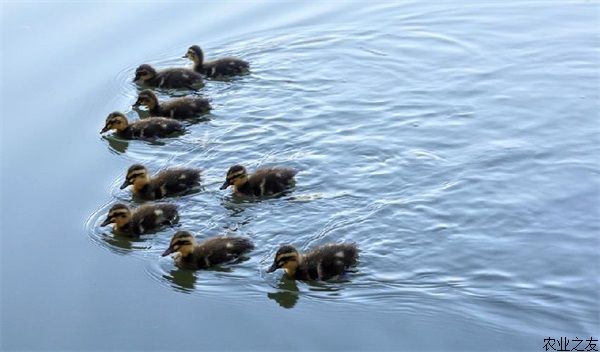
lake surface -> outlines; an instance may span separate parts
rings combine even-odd
[[[331,1],[320,4],[283,2],[132,3],[1,3],[1,13],[1,339],[1,349],[90,349],[427,350],[541,350],[547,337],[598,338],[600,331],[600,233],[599,3],[586,1],[520,2],[383,2],[375,4]],[[139,91],[131,82],[136,65],[147,63],[162,67],[190,65],[182,56],[191,44],[201,44],[209,58],[234,54],[251,62],[251,74],[228,81],[208,81],[199,93],[210,98],[214,107],[207,121],[190,125],[185,136],[152,143],[99,136],[106,115],[117,109],[137,118],[131,107]],[[133,241],[98,227],[113,202],[131,202],[131,192],[118,189],[128,166],[141,161],[153,172],[169,166],[182,165],[204,168],[203,191],[170,200],[180,206],[180,225]],[[293,282],[265,272],[280,244],[291,243],[304,250],[326,242],[354,241],[362,250],[358,270],[342,281],[325,283]],[[257,247],[248,261],[214,270],[194,272],[176,269],[171,259],[159,257],[176,229],[190,229],[199,239],[220,234],[251,236]],[[281,197],[255,202],[241,201],[218,189],[228,168],[238,162],[249,167],[284,165],[300,170],[294,191]]]

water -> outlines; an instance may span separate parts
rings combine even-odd
[[[599,87],[598,2],[543,2],[484,2],[471,4],[406,2],[373,4],[330,2],[324,4],[243,2],[209,3],[84,4],[2,3],[1,342],[3,349],[380,349],[415,350],[466,349],[539,350],[547,337],[598,337],[600,331],[599,288]],[[203,191],[171,200],[181,206],[181,227],[202,238],[223,233],[250,236],[258,246],[247,261],[215,270],[192,272],[177,269],[169,258],[159,258],[175,228],[130,241],[98,226],[112,203],[132,200],[129,191],[117,189],[128,166],[141,161],[153,171],[176,164],[204,168]],[[211,81],[199,93],[210,98],[214,108],[207,121],[189,125],[186,135],[156,143],[103,138],[98,134],[108,113],[117,109],[137,117],[130,107],[138,92],[131,82],[136,65],[146,62],[161,67],[190,65],[180,57],[191,44],[201,44],[209,57],[236,55],[251,62],[252,74],[225,82]],[[354,241],[362,249],[358,272],[337,283],[295,283],[264,271],[280,243],[292,243],[303,249],[336,241]],[[251,168],[283,164],[300,170],[295,191],[280,198],[245,203],[218,189],[228,167],[239,162]]]

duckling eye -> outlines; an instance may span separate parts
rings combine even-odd
[[[282,266],[284,265],[288,262],[290,262],[294,260],[293,258],[285,258],[278,261],[278,266]]]

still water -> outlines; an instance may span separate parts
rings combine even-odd
[[[547,337],[598,338],[600,331],[600,223],[599,16],[600,4],[586,1],[522,2],[374,2],[331,2],[320,4],[305,2],[108,3],[2,3],[1,186],[1,348],[8,349],[248,349],[541,350]],[[196,273],[177,269],[169,258],[159,258],[175,228],[133,240],[113,235],[109,229],[98,227],[115,201],[131,202],[131,193],[118,187],[128,166],[141,161],[154,171],[177,164],[205,169],[202,191],[171,200],[180,206],[181,221],[177,228],[193,231],[200,239],[221,233],[249,236],[258,246],[246,262]],[[131,82],[136,65],[147,62],[158,67],[190,65],[182,56],[191,44],[201,44],[209,58],[231,54],[250,61],[252,74],[227,81],[208,81],[199,94],[210,98],[214,109],[203,122],[189,124],[186,135],[154,143],[99,136],[106,114],[117,109],[136,119],[132,106],[138,90]],[[279,244],[291,243],[302,249],[336,241],[353,241],[362,249],[358,271],[340,282],[314,283],[293,282],[264,272]],[[249,167],[284,165],[299,169],[295,191],[278,198],[251,202],[241,201],[218,189],[228,168],[238,162]]]

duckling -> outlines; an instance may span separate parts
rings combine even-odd
[[[282,267],[289,278],[303,280],[326,280],[335,278],[347,271],[348,268],[356,264],[358,257],[358,249],[354,244],[344,243],[338,244],[328,244],[320,246],[305,254],[300,254],[292,245],[284,245],[279,248],[275,256],[275,259],[272,265],[266,272],[270,273]]]
[[[296,184],[294,178],[298,171],[293,169],[280,167],[266,168],[262,168],[255,171],[252,175],[248,175],[245,167],[238,165],[234,165],[228,170],[225,181],[220,188],[221,190],[225,189],[230,185],[234,185],[234,194],[245,196],[268,196],[280,193]]]
[[[135,164],[128,169],[125,181],[120,188],[123,189],[133,184],[133,194],[147,200],[152,200],[170,196],[190,190],[199,185],[201,170],[192,168],[173,168],[160,171],[152,178],[149,176],[148,171],[143,165]]]
[[[207,112],[211,109],[208,99],[202,98],[193,98],[187,97],[174,99],[161,103],[158,100],[155,94],[150,90],[147,89],[140,92],[136,101],[133,106],[136,107],[143,105],[149,109],[150,116],[164,116],[175,119],[185,119],[192,118]]]
[[[202,76],[193,70],[182,68],[172,68],[158,71],[148,64],[141,64],[136,70],[134,80],[135,83],[141,84],[152,87],[170,89],[190,89],[195,90],[203,86]]]
[[[178,267],[186,269],[202,269],[221,264],[236,259],[246,252],[254,249],[254,245],[248,238],[240,237],[232,237],[222,236],[209,238],[198,244],[193,235],[186,231],[178,231],[172,238],[169,246],[162,254],[163,257],[176,252],[179,254],[174,257],[175,263]]]
[[[193,67],[194,71],[204,74],[208,77],[229,76],[242,74],[248,72],[249,68],[249,63],[240,59],[232,57],[227,57],[206,62],[204,60],[204,55],[202,50],[199,46],[195,45],[189,48],[187,52],[183,57],[189,59],[194,63]]]
[[[127,205],[118,202],[111,207],[107,216],[101,226],[106,226],[112,223],[115,223],[115,229],[123,233],[133,236],[139,236],[149,231],[153,231],[158,229],[164,225],[171,225],[178,221],[179,217],[176,205],[163,203],[161,204],[146,204],[138,207],[132,211]]]
[[[178,121],[173,119],[161,117],[153,117],[129,123],[127,118],[123,113],[117,112],[111,112],[106,119],[105,126],[100,132],[101,134],[113,129],[117,131],[118,136],[128,139],[140,138],[138,139],[146,139],[166,137],[171,134],[176,133],[183,132],[185,127]]]

